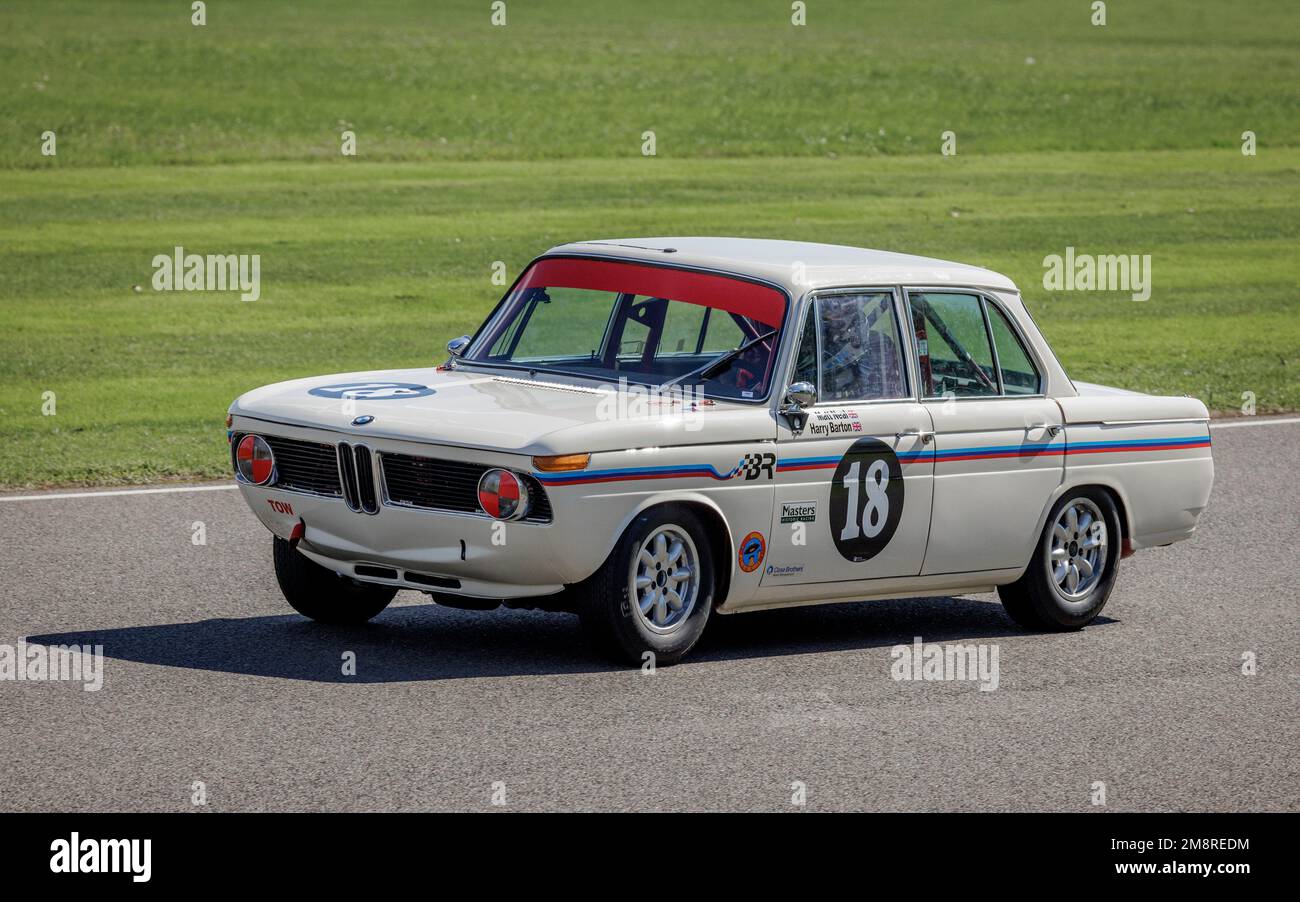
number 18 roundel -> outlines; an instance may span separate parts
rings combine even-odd
[[[837,465],[830,490],[829,524],[833,540],[840,555],[854,563],[868,561],[883,551],[893,536],[901,516],[904,499],[904,486],[900,464],[893,450],[882,441],[872,438],[863,438],[854,442]]]

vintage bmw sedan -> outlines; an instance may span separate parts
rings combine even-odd
[[[1032,630],[1077,630],[1097,617],[1115,585],[1120,560],[1138,550],[1189,538],[1209,497],[1213,476],[1207,409],[1195,398],[1150,396],[1070,380],[1008,279],[987,269],[902,254],[796,242],[718,238],[651,238],[582,242],[556,247],[529,264],[473,337],[455,338],[443,365],[323,376],[265,386],[237,398],[227,419],[233,465],[242,495],[273,535],[273,562],[279,584],[294,610],[323,622],[361,623],[381,612],[400,588],[426,592],[438,603],[462,608],[529,607],[576,613],[597,645],[625,661],[677,662],[695,644],[710,617],[783,606],[998,590],[1009,617]]]

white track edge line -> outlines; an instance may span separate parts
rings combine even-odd
[[[1248,418],[1216,421],[1212,421],[1210,425],[1212,429],[1258,426],[1291,424],[1300,423],[1300,417],[1294,418],[1252,420]]]
[[[47,494],[12,496],[0,496],[0,502],[93,498],[100,497],[216,491],[235,489],[239,486],[232,484],[224,485],[153,488],[63,493],[52,492]]]

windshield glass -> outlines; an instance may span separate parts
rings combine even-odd
[[[652,265],[566,258],[546,258],[534,264],[507,297],[497,315],[464,355],[466,361],[595,378],[610,382],[626,381],[657,386],[684,377],[682,385],[699,385],[705,395],[742,400],[760,400],[768,395],[779,335],[786,314],[786,298],[779,290],[729,277]],[[731,351],[754,342],[728,364],[707,369],[708,375],[694,373]]]

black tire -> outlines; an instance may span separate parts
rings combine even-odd
[[[274,536],[273,545],[274,570],[282,593],[295,611],[317,622],[344,625],[355,625],[367,622],[385,609],[397,592],[396,587],[364,583],[340,575],[315,563],[290,546],[288,541]]]
[[[578,615],[589,640],[604,654],[621,663],[643,665],[647,651],[653,654],[656,667],[676,664],[690,651],[702,634],[713,607],[715,591],[715,566],[707,533],[701,521],[688,507],[664,505],[643,512],[629,525],[600,569],[592,576],[574,588]],[[698,580],[693,602],[679,621],[657,631],[646,621],[654,615],[640,615],[639,600],[632,592],[632,570],[634,557],[638,559],[643,544],[664,528],[683,532],[690,538],[696,561]]]
[[[1016,582],[997,588],[1007,615],[1018,624],[1030,630],[1068,631],[1081,629],[1096,618],[1104,607],[1114,587],[1118,574],[1122,537],[1119,514],[1113,499],[1106,491],[1094,487],[1069,491],[1054,505],[1045,522],[1033,555],[1023,575]],[[1095,582],[1077,598],[1069,597],[1053,577],[1054,565],[1051,560],[1054,531],[1058,520],[1068,508],[1081,502],[1086,508],[1089,504],[1100,513],[1107,532],[1103,568]],[[1070,540],[1077,541],[1079,533],[1074,533]]]

